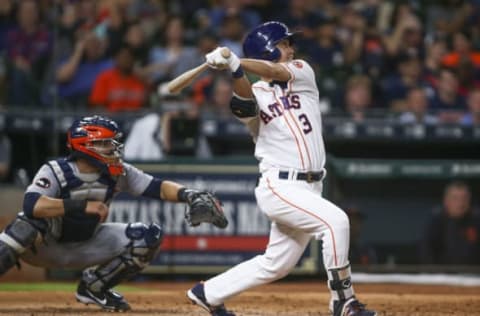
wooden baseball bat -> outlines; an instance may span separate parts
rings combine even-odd
[[[193,82],[196,77],[197,77],[209,67],[207,63],[204,63],[200,65],[183,73],[170,81],[167,85],[167,89],[170,94],[176,94],[189,85]],[[221,55],[225,58],[230,58],[230,50],[225,46],[222,50]]]

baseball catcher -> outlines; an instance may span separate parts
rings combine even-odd
[[[134,276],[150,263],[160,246],[163,234],[160,226],[155,223],[104,223],[109,211],[109,205],[115,193],[122,191],[135,195],[175,202],[184,202],[189,206],[186,215],[188,223],[194,227],[205,221],[225,229],[227,222],[219,203],[212,194],[187,188],[175,182],[156,178],[122,161],[121,133],[116,122],[104,117],[95,116],[83,118],[74,122],[67,133],[67,145],[70,150],[70,156],[49,161],[40,168],[24,195],[23,210],[5,229],[0,235],[0,275],[4,274],[21,259],[30,264],[43,267],[84,269],[77,288],[76,299],[83,304],[95,304],[108,311],[130,311],[130,306],[123,296],[112,289],[119,283]]]

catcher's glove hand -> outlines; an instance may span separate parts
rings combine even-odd
[[[228,221],[223,211],[220,201],[211,193],[203,191],[187,190],[186,194],[187,205],[185,213],[185,219],[190,226],[197,226],[204,222],[212,223],[214,225],[222,229],[227,227]]]

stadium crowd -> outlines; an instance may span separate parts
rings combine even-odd
[[[157,94],[158,86],[203,61],[205,53],[218,45],[227,46],[242,57],[242,38],[247,31],[262,21],[278,20],[303,33],[296,41],[298,58],[307,59],[317,70],[318,85],[325,100],[325,112],[349,116],[356,121],[361,121],[372,113],[380,113],[403,123],[435,124],[442,122],[468,125],[480,124],[480,2],[475,0],[411,1],[347,0],[218,0],[214,1],[108,0],[2,0],[0,4],[0,105],[8,109],[27,107],[51,108],[56,103],[60,110],[99,111],[111,112],[140,110],[158,106],[165,97]],[[225,111],[211,106],[213,79],[206,75],[184,95],[191,101],[194,110]]]

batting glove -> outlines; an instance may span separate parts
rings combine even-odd
[[[209,67],[213,68],[214,69],[222,69],[226,68],[229,64],[228,60],[222,56],[221,52],[222,48],[221,47],[217,47],[216,49],[205,55],[206,61]]]
[[[228,65],[232,73],[236,72],[240,66],[240,60],[236,54],[232,51],[230,51],[230,55],[227,59],[228,63]]]

